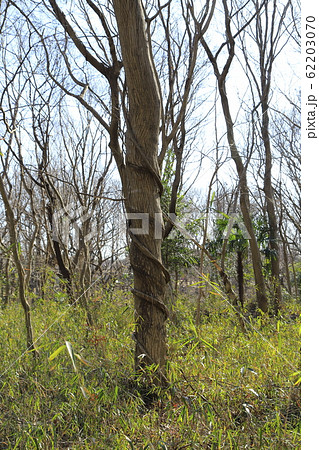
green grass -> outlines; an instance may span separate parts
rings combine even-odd
[[[265,317],[251,320],[251,326],[247,334],[243,334],[231,309],[215,296],[206,299],[200,332],[194,325],[195,303],[187,298],[178,298],[173,322],[168,322],[168,338],[169,358],[168,369],[169,385],[166,389],[149,391],[136,380],[132,371],[134,350],[131,336],[134,328],[132,300],[128,294],[119,291],[114,294],[111,302],[103,293],[92,299],[98,321],[95,329],[88,329],[82,309],[69,306],[62,298],[49,301],[35,300],[32,309],[35,335],[41,356],[35,361],[30,353],[25,353],[25,335],[23,314],[19,303],[12,303],[0,311],[0,355],[1,365],[0,392],[0,449],[224,449],[300,449],[300,386],[296,384],[300,362],[300,319],[290,320],[291,313],[298,313],[299,306],[291,300],[283,307],[281,319]],[[71,342],[75,366],[65,346],[58,355],[53,353],[67,342]]]

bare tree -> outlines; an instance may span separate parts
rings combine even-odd
[[[7,191],[6,192],[2,173],[0,176],[0,193],[5,207],[7,223],[10,237],[10,243],[18,277],[19,297],[21,303],[24,310],[27,336],[27,349],[33,351],[33,356],[37,357],[38,353],[35,347],[34,342],[31,318],[31,311],[29,303],[26,296],[26,277],[21,258],[21,253],[19,249],[19,243],[16,231],[15,224],[16,220],[12,209]]]
[[[162,94],[151,48],[151,23],[161,15],[163,7],[159,4],[154,17],[147,17],[141,2],[113,2],[113,12],[110,3],[102,4],[97,1],[87,0],[69,8],[79,8],[89,31],[83,33],[83,23],[77,22],[76,15],[71,12],[66,14],[54,0],[49,0],[44,6],[53,14],[60,25],[53,34],[46,32],[41,33],[36,8],[32,14],[26,14],[16,1],[12,3],[30,26],[45,52],[47,73],[61,90],[81,103],[107,131],[110,139],[109,144],[121,178],[126,210],[129,215],[128,226],[131,239],[130,256],[134,274],[134,295],[137,314],[136,341],[136,366],[141,367],[149,363],[158,367],[159,381],[164,379],[166,356],[165,323],[168,313],[165,297],[165,287],[170,277],[161,260],[161,243],[160,228],[164,232],[160,201],[162,190],[160,178],[160,165],[169,143],[175,138],[177,131],[183,127],[188,99],[192,83],[200,34],[196,32],[195,37],[188,35],[191,50],[186,80],[183,89],[178,93],[180,108],[176,114],[172,109],[173,102],[169,103],[168,114],[171,118],[171,126],[169,130],[162,127],[163,137],[159,160],[158,155],[159,134],[161,125],[166,123],[163,114]],[[133,232],[141,223],[131,215],[136,214],[148,214],[149,232],[143,236]],[[204,30],[213,14],[213,9],[207,1],[205,14],[199,19]],[[95,76],[101,77],[99,85],[93,80]],[[189,6],[183,7],[185,15],[189,14]],[[102,32],[103,38],[97,31],[97,27]],[[123,67],[125,78],[120,74]],[[59,54],[53,62],[54,54]],[[83,63],[79,63],[79,54]],[[52,52],[53,47],[58,53]]]
[[[14,82],[20,70],[23,59],[20,54],[13,62],[12,70],[4,70],[3,76],[1,80],[1,84],[0,101],[1,105],[0,109],[2,114],[1,127],[3,132],[2,139],[6,147],[6,157],[1,153],[1,159],[2,165],[0,177],[0,195],[2,199],[4,207],[9,239],[9,249],[12,255],[18,278],[18,284],[19,298],[24,311],[28,350],[32,351],[34,357],[38,357],[38,352],[35,347],[33,334],[30,305],[26,295],[26,287],[28,279],[23,263],[23,256],[21,246],[17,230],[17,219],[15,216],[12,201],[12,197],[13,185],[10,181],[9,170],[9,151],[14,141],[14,136],[17,122],[17,118],[21,96],[21,91],[16,97],[14,94],[14,89],[11,89]],[[29,244],[29,249],[28,253],[30,266],[31,260],[31,254],[35,238],[38,232],[37,224],[34,228]],[[21,184],[26,182],[25,181],[22,171],[19,178],[18,203],[21,197]],[[4,14],[0,28],[7,26],[5,21],[8,11],[8,4],[4,11]],[[30,195],[32,209],[34,207],[32,195]],[[6,63],[4,68],[7,69]],[[20,214],[22,213],[20,208]]]
[[[228,74],[235,55],[235,37],[232,31],[231,23],[232,21],[232,16],[229,10],[227,0],[222,1],[224,10],[226,42],[214,54],[203,36],[201,42],[212,65],[217,81],[225,122],[227,133],[227,138],[230,150],[231,156],[235,164],[239,180],[240,200],[240,205],[245,225],[250,236],[250,248],[252,255],[253,266],[255,279],[257,303],[259,308],[263,311],[267,311],[268,307],[265,285],[262,269],[261,257],[252,222],[250,212],[249,190],[247,180],[247,167],[244,163],[236,144],[234,129],[234,125],[231,114],[229,98],[227,94],[226,85],[226,78]],[[225,46],[227,49],[227,59],[221,70],[218,63],[218,57]],[[250,23],[254,16],[252,16],[245,25],[246,27]],[[193,17],[197,26],[199,26],[198,22]]]
[[[271,98],[271,86],[274,63],[279,54],[283,49],[287,40],[287,35],[285,31],[285,21],[288,9],[291,3],[289,0],[281,9],[276,0],[271,2],[265,0],[261,8],[259,1],[254,1],[254,6],[256,17],[253,25],[245,30],[245,35],[248,39],[244,41],[244,35],[241,36],[242,48],[247,69],[250,78],[257,91],[258,99],[255,109],[256,114],[260,104],[260,115],[259,119],[261,136],[265,153],[264,184],[263,188],[265,196],[266,208],[269,227],[269,244],[271,256],[271,270],[274,293],[274,310],[277,314],[282,300],[280,280],[280,258],[278,228],[275,200],[272,177],[273,153],[271,146],[270,119],[269,111]],[[257,76],[254,58],[249,57],[251,53],[246,50],[251,39],[256,45],[259,58]]]

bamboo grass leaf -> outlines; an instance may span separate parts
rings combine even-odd
[[[66,347],[66,345],[64,344],[57,349],[49,356],[48,360],[51,361],[57,357]]]
[[[74,353],[72,345],[69,341],[65,341],[67,349],[71,359],[73,367],[75,372],[77,372],[77,368],[75,362]]]

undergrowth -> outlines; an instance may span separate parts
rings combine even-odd
[[[247,333],[243,333],[232,310],[221,300],[214,296],[205,300],[200,330],[194,326],[194,302],[188,298],[177,298],[174,319],[168,322],[168,386],[164,389],[148,389],[134,377],[133,369],[134,353],[132,334],[134,328],[132,300],[128,294],[118,290],[111,299],[104,293],[92,299],[98,321],[94,328],[87,327],[84,312],[78,307],[70,307],[62,298],[49,301],[35,300],[32,307],[34,330],[40,357],[35,360],[30,353],[25,353],[25,334],[23,316],[20,305],[15,302],[0,311],[0,449],[247,449],[300,449],[300,327],[299,306],[290,300],[281,312],[280,318],[266,316],[247,319],[250,324]]]

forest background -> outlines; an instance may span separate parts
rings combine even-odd
[[[15,376],[9,354],[5,373],[21,393],[21,377],[34,387],[45,361],[60,361],[49,370],[55,374],[50,395],[64,408],[67,401],[54,396],[54,385],[65,368],[63,356],[68,352],[76,376],[61,397],[83,395],[94,408],[104,408],[102,402],[121,403],[128,392],[147,406],[162,398],[161,388],[171,397],[172,410],[163,414],[179,414],[181,425],[189,428],[198,413],[208,434],[199,429],[196,445],[245,439],[266,441],[276,428],[276,438],[296,445],[298,434],[298,338],[300,307],[300,102],[299,58],[301,46],[300,2],[222,2],[136,2],[70,2],[2,2],[1,36],[3,44],[1,82],[2,143],[1,148],[2,175],[0,189],[3,202],[1,246],[3,321],[9,320],[8,311],[16,315],[20,301],[24,315],[28,355],[22,353]],[[214,403],[204,384],[193,388],[193,374],[184,372],[175,358],[181,351],[197,371],[195,349],[223,354],[210,334],[215,332],[222,326],[247,348],[261,348],[245,341],[247,331],[257,337],[274,330],[275,342],[267,343],[279,356],[287,342],[287,356],[282,357],[295,372],[277,368],[279,389],[273,381],[269,392],[268,368],[261,383],[265,403],[250,403],[237,397],[238,405],[229,407],[230,426],[225,435],[218,428],[227,418],[209,420]],[[16,412],[21,423],[19,441],[29,443],[90,441],[95,432],[92,424],[72,422],[80,411],[59,412],[52,430],[45,429],[34,404],[35,422]],[[130,354],[121,376],[113,374],[118,384],[109,386],[113,396],[106,398],[107,385],[99,392],[95,372],[105,370],[106,359],[114,357],[98,339],[109,341],[114,333]],[[83,340],[62,331],[39,345],[38,341],[51,330],[41,308],[49,308],[56,324],[60,313],[67,314],[74,302],[83,308],[74,307],[74,325],[82,329]],[[182,431],[165,430],[157,445],[182,445]],[[267,426],[263,424],[272,394],[279,403]],[[218,356],[214,363],[205,359],[207,379],[221,361]],[[140,442],[141,423],[135,436],[124,435],[130,446]],[[33,355],[37,368],[24,367],[23,357]],[[100,437],[120,442],[123,437],[116,424],[118,432]],[[257,434],[252,431],[252,409],[256,408]],[[244,436],[230,430],[232,426],[246,426]],[[156,446],[150,430],[144,446]],[[124,372],[133,385],[125,387],[120,379]],[[75,355],[88,371],[78,370]],[[23,349],[23,333],[20,326],[19,349]],[[183,389],[193,391],[191,404]],[[96,350],[94,369],[88,362]],[[8,433],[3,442],[17,442]],[[246,363],[239,368],[242,375],[247,371]],[[256,389],[249,387],[251,393],[261,399]],[[181,376],[186,386],[180,391]],[[240,360],[246,354],[237,349]],[[176,214],[179,223],[171,223]],[[146,223],[146,233],[139,232]]]

